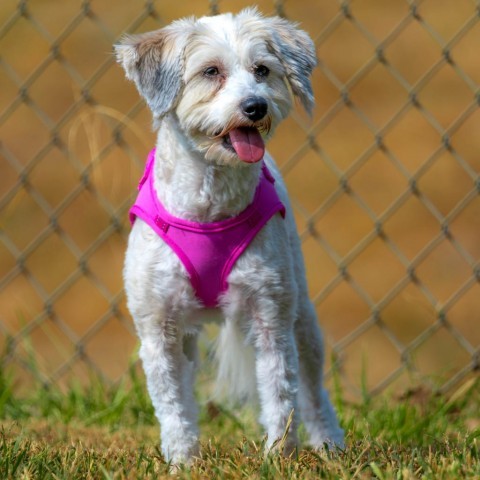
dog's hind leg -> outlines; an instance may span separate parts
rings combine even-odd
[[[299,389],[298,402],[302,419],[310,438],[310,444],[314,447],[320,449],[325,445],[343,447],[343,432],[338,423],[335,411],[330,401],[328,393],[323,387],[323,369],[324,357],[322,333],[318,325],[314,307],[307,298],[303,298],[299,305],[299,314],[295,327],[295,334],[299,358]]]

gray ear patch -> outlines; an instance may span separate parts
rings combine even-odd
[[[164,44],[157,44],[144,53],[137,63],[138,73],[138,80],[137,87],[154,115],[155,119],[162,117],[172,109],[181,90],[182,84],[182,76],[181,59],[177,58],[173,61],[165,56],[163,50],[168,47]]]
[[[271,38],[269,44],[273,53],[280,59],[286,70],[287,78],[291,86],[293,92],[301,101],[307,112],[311,114],[314,104],[314,97],[310,78],[313,68],[317,65],[317,61],[314,44],[310,37],[303,31],[297,28],[293,23],[278,17],[269,19],[272,25],[271,34]]]
[[[173,109],[182,88],[183,60],[183,51],[186,41],[187,30],[174,23],[168,27],[144,34],[124,36],[120,43],[114,46],[118,62],[124,67],[127,78],[134,81],[139,92],[146,101],[156,121]]]

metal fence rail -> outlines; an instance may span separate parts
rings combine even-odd
[[[480,366],[480,139],[479,91],[480,69],[476,55],[480,37],[480,2],[463,0],[435,5],[426,1],[342,1],[258,2],[261,10],[299,21],[316,41],[320,63],[313,77],[318,106],[311,122],[297,111],[281,128],[269,148],[279,162],[289,188],[305,251],[311,293],[323,325],[331,359],[345,387],[356,393],[366,386],[373,393],[427,379],[445,390],[478,373]],[[120,8],[114,1],[42,2],[38,0],[9,1],[0,6],[0,334],[3,347],[2,363],[15,370],[19,384],[33,374],[47,383],[86,377],[91,370],[112,381],[124,374],[136,339],[126,310],[121,280],[122,257],[129,228],[126,217],[147,150],[155,143],[148,111],[115,63],[110,47],[121,33],[155,29],[180,16],[214,14],[249,6],[243,1],[184,2],[180,6],[158,0],[125,2]]]

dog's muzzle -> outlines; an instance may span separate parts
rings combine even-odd
[[[241,160],[247,163],[255,163],[259,161],[263,158],[265,151],[265,146],[264,141],[257,127],[253,125],[247,125],[243,126],[238,126],[229,130],[227,134],[223,136],[223,146],[229,150],[234,151]],[[239,106],[242,113],[249,122],[256,122],[261,120],[267,115],[268,107],[267,101],[264,98],[256,96],[251,96],[243,100]]]

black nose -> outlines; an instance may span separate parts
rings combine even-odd
[[[250,120],[255,121],[262,119],[266,114],[268,109],[268,105],[265,99],[261,97],[247,97],[240,105],[244,115]]]

